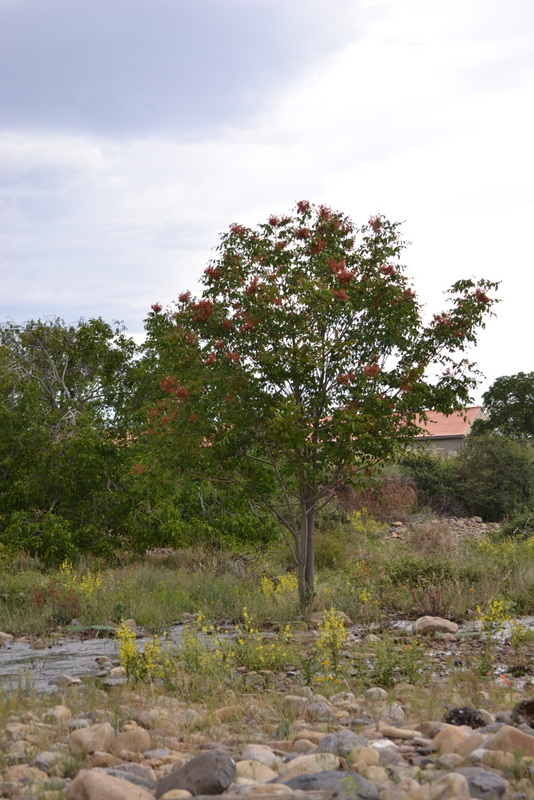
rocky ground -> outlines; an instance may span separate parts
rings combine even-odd
[[[373,686],[358,696],[346,691],[326,697],[295,685],[290,692],[259,691],[235,698],[231,704],[215,707],[207,703],[185,703],[165,694],[153,696],[121,686],[105,690],[85,685],[63,687],[39,709],[20,711],[12,700],[1,727],[2,755],[1,797],[82,800],[141,800],[224,794],[226,800],[245,794],[267,799],[294,794],[304,800],[358,800],[438,800],[480,798],[487,800],[534,798],[534,699],[529,699],[530,685],[500,687],[499,697],[510,710],[500,710],[491,694],[479,689],[480,707],[454,707],[454,689],[438,678],[434,686],[397,685],[391,692]],[[436,713],[428,715],[433,695],[444,691]]]

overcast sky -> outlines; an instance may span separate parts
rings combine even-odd
[[[259,0],[0,0],[0,321],[59,316],[68,322],[95,316],[123,320],[131,334],[142,334],[144,317],[153,302],[170,303],[182,291],[193,288],[229,222],[256,224],[269,214],[289,211],[297,200],[308,199],[348,213],[359,226],[377,211],[403,224],[403,235],[412,243],[404,256],[413,284],[431,313],[445,305],[444,290],[458,278],[483,276],[501,282],[501,302],[472,355],[487,378],[480,391],[500,375],[534,370],[532,237],[534,224],[534,2],[528,0]]]

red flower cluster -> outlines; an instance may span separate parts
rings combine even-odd
[[[350,297],[346,291],[344,290],[335,290],[334,289],[333,294],[335,298],[342,301],[346,301],[350,299]]]
[[[159,302],[152,304],[151,309],[156,313],[158,313],[162,311],[162,306]]]
[[[395,267],[393,265],[389,264],[388,265],[384,265],[380,268],[380,272],[384,275],[389,276],[394,276],[396,273]]]
[[[203,361],[204,365],[208,366],[212,365],[215,361],[217,356],[213,353],[212,353]]]
[[[347,385],[351,382],[350,381],[354,379],[355,374],[354,370],[352,370],[346,374],[342,374],[337,377],[336,382],[339,384],[343,385]]]
[[[271,215],[268,220],[269,224],[270,225],[274,227],[279,225],[280,223],[280,219],[275,215]]]
[[[200,300],[199,302],[193,305],[193,320],[196,322],[203,323],[207,322],[211,315],[212,314],[214,305],[212,301],[208,300]]]
[[[228,331],[231,330],[232,326],[232,324],[231,320],[227,319],[226,319],[222,321],[222,325],[224,329]]]
[[[256,326],[257,322],[249,318],[241,327],[240,325],[239,331],[240,333],[244,333],[253,330]]]
[[[254,296],[257,294],[259,283],[259,277],[255,276],[246,288],[245,291],[247,295]]]
[[[366,377],[370,378],[374,377],[380,373],[380,369],[379,364],[373,363],[366,366],[361,370]]]
[[[482,289],[478,288],[473,292],[473,297],[479,302],[485,305],[491,302],[489,297],[487,295]]]
[[[415,299],[416,295],[415,291],[411,289],[408,289],[404,290],[403,295],[404,300],[409,301]]]
[[[382,227],[382,220],[380,216],[374,216],[376,217],[371,217],[368,222],[368,223],[372,229],[375,233],[379,233]]]
[[[280,251],[285,249],[287,247],[288,243],[288,241],[287,240],[284,240],[280,241],[275,244],[275,248]]]
[[[247,228],[244,226],[237,223],[232,223],[229,227],[230,231],[234,234],[239,235],[243,235],[247,233]]]
[[[296,203],[297,210],[301,213],[306,213],[310,211],[311,207],[311,205],[309,201],[300,201]]]
[[[186,291],[186,292],[180,294],[178,298],[179,302],[182,303],[187,303],[190,301],[191,297],[191,293],[190,291]]]
[[[212,266],[208,266],[205,270],[204,273],[207,277],[211,278],[214,280],[218,279],[220,276],[220,270],[216,267]]]
[[[226,359],[230,362],[234,362],[236,363],[240,361],[240,355],[237,351],[233,351],[225,354]]]
[[[295,238],[298,240],[304,240],[309,238],[311,234],[311,230],[305,227],[303,227],[295,230]]]
[[[282,304],[282,299],[279,297],[275,297],[270,299],[270,303],[275,305],[277,306],[281,306]]]
[[[356,274],[356,271],[350,271],[346,269],[346,262],[344,258],[339,261],[335,261],[334,259],[330,259],[327,263],[329,269],[338,279],[343,284],[349,284]]]
[[[309,251],[311,255],[314,255],[324,251],[326,247],[326,240],[319,238],[310,244]]]
[[[186,335],[186,340],[191,344],[196,344],[198,340],[197,336],[191,332],[187,332]]]

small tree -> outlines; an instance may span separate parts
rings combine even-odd
[[[255,229],[235,224],[222,236],[216,259],[205,269],[202,294],[197,300],[186,291],[166,314],[157,303],[147,319],[147,354],[156,355],[165,375],[160,384],[163,393],[151,412],[151,431],[162,454],[182,469],[244,488],[252,504],[268,509],[286,534],[297,568],[301,602],[308,601],[314,590],[314,521],[316,511],[334,497],[337,488],[346,483],[364,485],[377,463],[392,457],[413,438],[422,409],[431,408],[446,412],[466,405],[474,380],[463,354],[494,302],[486,293],[496,284],[462,279],[452,286],[450,309],[424,324],[419,304],[398,260],[406,244],[399,238],[399,226],[377,215],[358,231],[346,215],[300,201],[292,215],[273,216]],[[429,376],[431,366],[437,367],[438,375]]]

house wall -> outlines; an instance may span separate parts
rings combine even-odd
[[[452,455],[459,452],[465,448],[465,437],[461,436],[455,437],[435,437],[423,439],[417,439],[417,445],[426,447],[432,450],[436,450],[443,453]]]

